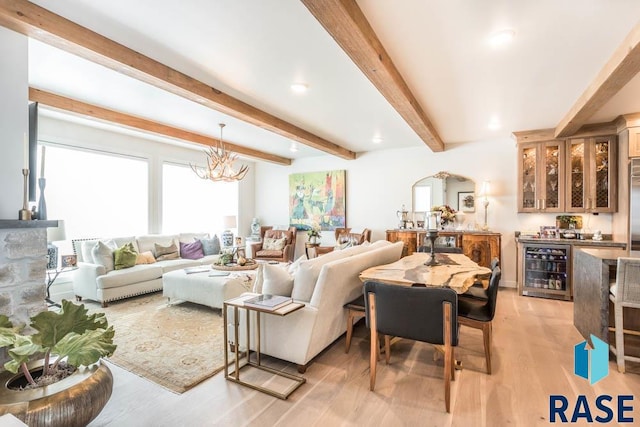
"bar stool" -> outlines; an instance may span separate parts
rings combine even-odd
[[[625,373],[625,361],[640,362],[640,358],[631,356],[625,356],[624,351],[624,337],[623,314],[624,307],[636,308],[640,308],[640,258],[633,258],[619,257],[617,261],[617,268],[616,281],[614,285],[610,287],[609,299],[614,303],[615,325],[615,345],[610,345],[611,352],[616,355],[617,360],[618,372]]]

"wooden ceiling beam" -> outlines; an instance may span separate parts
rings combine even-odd
[[[93,105],[38,89],[29,87],[29,100],[58,109],[111,122],[128,127],[168,137],[174,138],[207,146],[214,146],[218,143],[218,139],[177,128],[112,110]],[[224,141],[225,148],[237,154],[282,165],[291,165],[290,159]]]
[[[555,137],[562,137],[570,136],[578,131],[586,122],[592,116],[601,108],[640,71],[640,23],[638,23],[628,35],[584,92],[557,126],[555,130]]]
[[[301,0],[302,2],[387,100],[432,151],[439,152],[444,150],[444,144],[437,131],[404,80],[364,15],[355,0]]]
[[[126,75],[236,118],[324,152],[349,160],[356,158],[356,153],[320,137],[224,93],[180,72],[62,17],[26,0],[0,0],[0,25],[94,62]]]

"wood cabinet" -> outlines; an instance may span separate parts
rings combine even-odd
[[[554,140],[545,142],[523,143],[518,146],[519,161],[518,166],[518,212],[563,212],[565,200],[565,155],[565,140]]]
[[[436,245],[440,244],[450,246],[461,247],[463,253],[475,262],[484,267],[490,267],[491,261],[494,257],[501,257],[501,233],[466,231],[440,231]],[[403,256],[407,256],[416,252],[418,247],[422,245],[426,234],[426,230],[410,229],[412,230],[386,230],[386,239],[391,242],[395,242],[400,241],[404,242]]]
[[[640,157],[640,130],[639,126],[634,128],[629,128],[628,131],[629,145],[628,143],[629,156],[630,158],[635,157]]]
[[[615,136],[606,136],[604,137],[580,138],[572,138],[567,141],[567,152],[566,169],[569,177],[566,181],[566,212],[580,212],[584,213],[599,212],[617,212],[617,145]]]

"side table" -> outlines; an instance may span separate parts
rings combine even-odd
[[[259,294],[244,294],[236,298],[224,301],[223,305],[224,343],[224,365],[225,379],[265,393],[281,399],[286,400],[290,394],[306,382],[305,378],[296,375],[290,374],[262,365],[260,348],[261,324],[260,319],[262,313],[269,315],[285,316],[303,307],[305,304],[293,302],[278,309],[274,310],[245,306],[244,301],[252,298]],[[252,367],[286,379],[292,380],[293,384],[283,393],[265,386],[241,380],[240,375],[241,370],[246,367]],[[228,309],[233,308],[233,331],[235,347],[233,365],[233,371],[229,373],[228,322]],[[246,312],[246,356],[242,358],[239,342],[239,310],[243,308]],[[251,359],[250,338],[251,334],[251,312],[255,312],[256,324],[255,363]],[[241,358],[245,359],[244,364],[239,363]]]
[[[51,300],[50,295],[50,288],[58,277],[60,273],[77,269],[77,267],[73,266],[68,266],[59,268],[46,270],[46,281],[45,279],[46,287],[46,293],[45,300],[50,307],[52,306],[61,307],[61,305]]]
[[[318,256],[317,251],[317,249],[320,245],[320,243],[315,243],[305,242],[305,253],[307,257],[307,259],[310,259],[309,254],[309,250],[310,248],[314,249],[314,252],[315,256],[313,257],[317,257]]]

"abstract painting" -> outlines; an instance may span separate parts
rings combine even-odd
[[[346,198],[345,183],[345,170],[328,171],[291,174],[289,178],[289,206],[290,226],[294,226],[299,230],[319,229],[324,230],[333,230],[337,227],[345,227]]]

